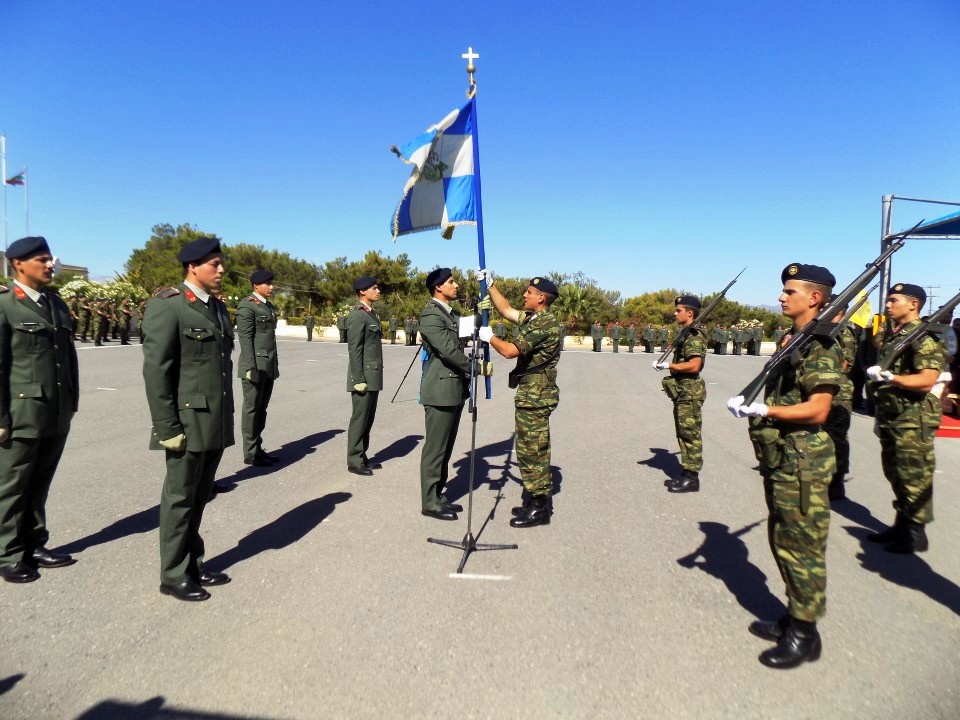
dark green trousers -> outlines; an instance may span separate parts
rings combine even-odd
[[[210,495],[217,469],[223,453],[222,449],[194,452],[184,451],[177,453],[166,450],[166,474],[161,495],[159,525],[161,572],[161,583],[171,585],[182,584],[189,576],[196,580],[203,568],[204,546],[199,530],[205,505]]]
[[[367,456],[370,434],[376,414],[379,391],[368,391],[364,393],[351,392],[352,412],[347,434],[347,467],[361,468]]]
[[[45,506],[49,490],[67,439],[67,434],[38,438],[15,438],[0,445],[0,566],[11,565],[29,558],[36,549],[45,545],[49,538],[46,522]]]
[[[455,442],[463,407],[462,403],[456,406],[424,406],[425,414],[425,437],[422,448],[420,471],[421,479],[422,509],[434,511],[442,509],[442,494],[448,478],[449,464]]]
[[[241,379],[241,383],[243,395],[243,405],[241,419],[241,430],[244,456],[244,460],[253,460],[262,449],[262,433],[265,427],[267,415],[267,408],[271,398],[274,384],[274,378],[260,374],[257,384],[245,379]]]

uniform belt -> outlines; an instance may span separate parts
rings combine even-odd
[[[814,434],[820,432],[822,426],[818,425],[801,425],[782,423],[774,421],[773,426],[778,429],[783,436],[794,435],[801,435]]]
[[[682,373],[678,373],[673,375],[674,378],[679,381],[686,380],[695,380],[700,379],[700,373],[688,374]]]

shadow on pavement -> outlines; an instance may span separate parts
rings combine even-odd
[[[919,555],[900,555],[887,552],[881,544],[868,542],[865,538],[870,533],[864,528],[846,526],[845,530],[860,542],[862,551],[856,557],[864,569],[877,574],[885,580],[922,593],[954,613],[960,616],[960,588],[950,580],[938,574]]]
[[[164,707],[165,699],[159,696],[141,703],[132,703],[116,700],[107,700],[100,703],[78,716],[75,720],[116,720],[120,718],[127,720],[269,720],[263,716],[240,715],[206,712],[170,706]]]
[[[486,484],[500,493],[509,480],[520,481],[509,472],[512,465],[511,460],[515,436],[511,436],[501,441],[476,448],[475,457],[474,488]],[[469,489],[470,457],[469,453],[452,464],[457,474],[447,482],[444,493],[450,501],[455,501],[467,495]],[[500,470],[499,477],[493,477],[491,471]],[[492,458],[502,459],[502,463],[491,463]]]
[[[679,452],[673,452],[663,448],[649,448],[653,455],[649,459],[637,461],[637,465],[645,465],[663,472],[669,477],[673,477],[679,474],[682,469],[678,456]]]
[[[246,466],[229,476],[216,481],[212,497],[221,492],[228,492],[235,489],[237,483],[256,477],[266,476],[292,465],[314,452],[315,448],[344,432],[341,428],[319,432],[285,444],[270,454],[276,454],[281,460],[270,467],[262,467]]]
[[[376,453],[373,457],[369,458],[371,462],[383,463],[389,460],[402,458],[412,453],[423,438],[423,435],[409,435],[405,437],[397,440],[390,445]]]
[[[873,516],[869,509],[847,497],[846,499],[831,502],[831,511],[871,531],[879,532],[887,529],[887,526],[880,520]]]
[[[13,675],[6,678],[0,679],[0,696],[12,690],[25,676],[24,672],[19,674]]]
[[[92,547],[117,540],[127,536],[155,531],[159,528],[159,504],[117,521],[95,533],[56,548],[53,552],[72,554],[82,552]]]
[[[229,550],[204,564],[218,571],[223,571],[239,563],[252,558],[264,551],[282,549],[298,541],[304,537],[333,512],[337,504],[350,500],[352,493],[336,492],[309,501],[285,513],[273,521],[242,538],[233,549]]]
[[[702,521],[698,524],[705,537],[700,547],[692,553],[677,560],[678,564],[688,569],[697,568],[723,582],[740,605],[758,619],[775,619],[785,612],[785,605],[769,591],[765,574],[748,560],[748,547],[740,538],[755,528],[764,524],[765,520],[759,520],[732,533],[728,526],[717,522]]]

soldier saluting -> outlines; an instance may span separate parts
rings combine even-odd
[[[217,298],[225,270],[219,240],[204,236],[185,245],[176,258],[183,264],[184,282],[177,288],[162,289],[149,302],[144,315],[143,374],[152,423],[151,449],[165,450],[166,474],[161,495],[159,530],[161,565],[160,592],[184,601],[203,601],[211,596],[203,587],[221,585],[231,581],[227,574],[208,571],[203,566],[204,544],[199,532],[203,511],[225,448],[234,445],[234,409],[231,355],[234,339],[227,310]]]

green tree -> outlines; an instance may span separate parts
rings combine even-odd
[[[142,286],[151,294],[158,288],[178,285],[183,279],[182,264],[176,259],[176,255],[189,242],[211,234],[202,232],[187,224],[180,225],[175,228],[168,224],[154,225],[151,237],[143,248],[135,249],[126,264],[126,280],[134,284]]]

